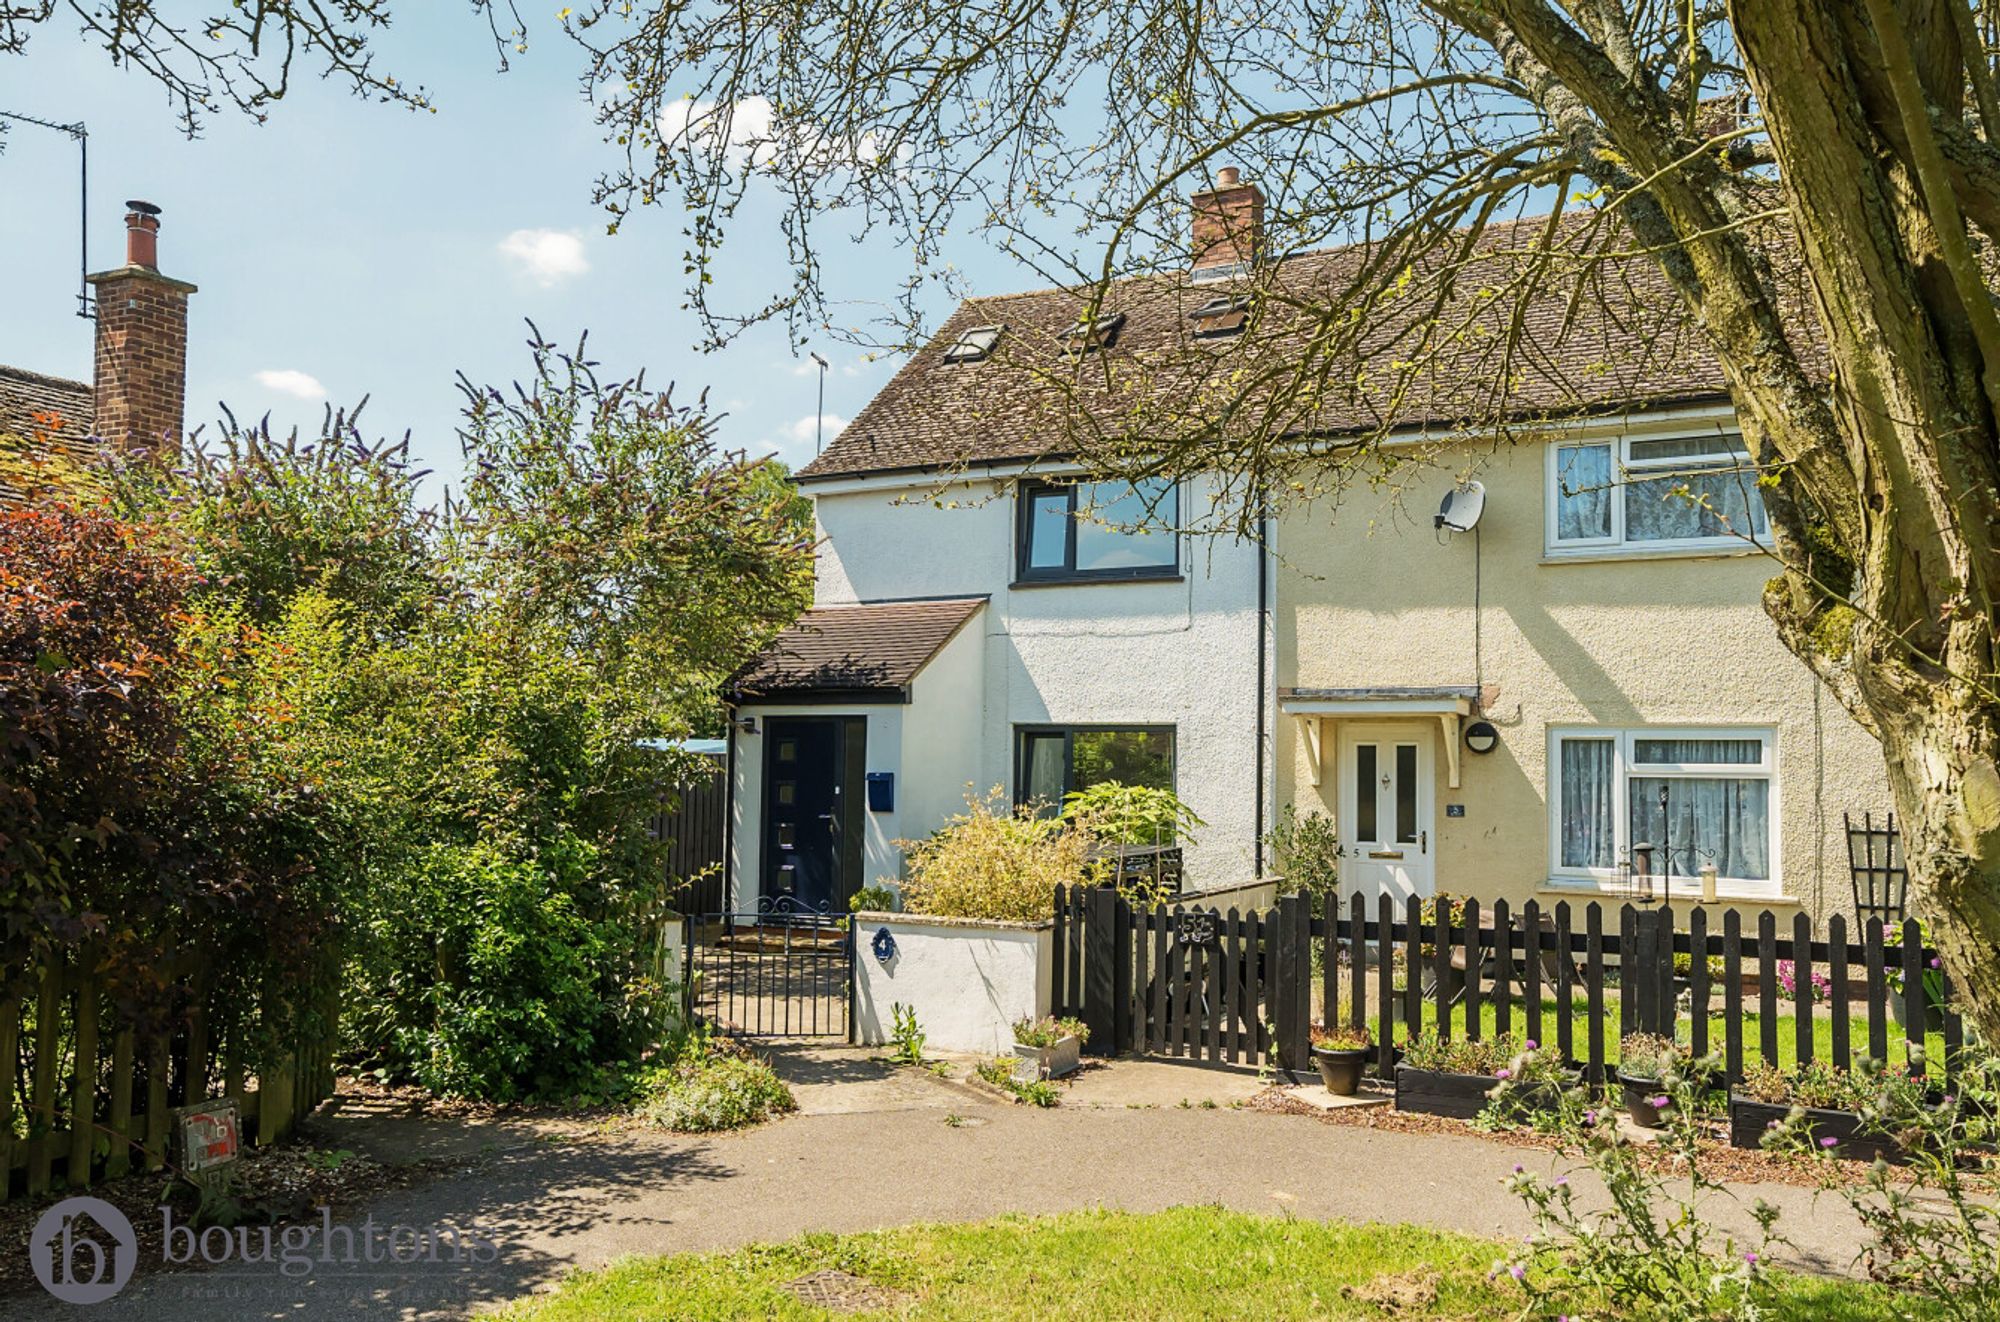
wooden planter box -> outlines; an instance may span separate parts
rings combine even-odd
[[[1892,1163],[1900,1163],[1906,1160],[1902,1147],[1891,1137],[1872,1131],[1864,1132],[1859,1114],[1844,1111],[1807,1108],[1806,1113],[1814,1139],[1833,1138],[1838,1140],[1837,1154],[1843,1158],[1872,1162],[1878,1156]],[[1791,1105],[1769,1103],[1731,1093],[1730,1100],[1731,1139],[1733,1146],[1746,1149],[1758,1149],[1772,1121],[1783,1121],[1790,1112]]]
[[[1015,1082],[1024,1084],[1062,1077],[1075,1072],[1080,1068],[1080,1039],[1073,1035],[1066,1035],[1051,1047],[1039,1047],[1018,1043],[1014,1045],[1016,1063],[1011,1077]]]
[[[1489,1092],[1501,1081],[1489,1075],[1463,1074],[1419,1069],[1400,1064],[1396,1069],[1395,1105],[1397,1110],[1468,1119],[1476,1118],[1486,1107]]]

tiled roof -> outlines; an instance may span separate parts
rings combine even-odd
[[[987,601],[982,597],[819,607],[807,611],[732,678],[726,688],[738,700],[771,699],[812,694],[898,698],[925,665]]]
[[[1066,356],[1062,339],[1086,306],[1083,292],[1055,289],[966,300],[801,476],[806,479],[1054,457],[1075,452],[1075,428],[1110,436],[1188,436],[1215,427],[1225,405],[1241,397],[1243,374],[1296,366],[1322,316],[1347,306],[1370,249],[1357,245],[1295,255],[1262,272],[1264,310],[1252,329],[1233,339],[1196,339],[1189,313],[1215,299],[1252,291],[1246,279],[1195,281],[1185,273],[1138,276],[1111,285],[1103,310],[1126,315],[1110,351]],[[1721,397],[1726,385],[1716,361],[1655,262],[1619,227],[1576,212],[1559,225],[1553,269],[1532,270],[1546,217],[1488,227],[1466,262],[1420,271],[1374,309],[1354,315],[1365,328],[1354,351],[1321,356],[1310,403],[1292,389],[1274,392],[1286,416],[1258,419],[1265,437],[1368,433],[1386,425],[1447,427],[1458,423],[1640,408]],[[1007,329],[984,361],[947,364],[943,354],[966,329],[993,324]],[[1414,328],[1429,324],[1446,330],[1431,346],[1418,343]],[[1403,376],[1398,363],[1426,363],[1414,376]],[[1428,315],[1436,292],[1443,308],[1433,321]],[[1802,303],[1797,324],[1811,326]]]
[[[54,415],[61,420],[61,426],[50,433],[57,441],[81,452],[88,452],[95,404],[91,385],[0,364],[0,433],[10,433],[28,438],[46,428],[36,415]]]

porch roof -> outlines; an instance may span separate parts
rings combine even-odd
[[[1480,696],[1477,685],[1439,685],[1435,686],[1373,686],[1338,688],[1279,688],[1279,707],[1288,714],[1333,716],[1379,714],[1392,715],[1469,714],[1471,704]]]
[[[816,607],[806,612],[726,683],[725,696],[739,704],[758,702],[908,701],[909,687],[921,670],[986,603],[986,596]]]

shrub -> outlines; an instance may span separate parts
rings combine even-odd
[[[647,1083],[641,1113],[649,1122],[677,1132],[704,1133],[743,1127],[796,1109],[796,1099],[766,1063],[702,1037],[690,1038],[674,1063],[657,1071]]]
[[[1090,831],[1086,821],[1037,818],[1029,807],[1009,808],[998,786],[984,798],[967,795],[967,809],[924,840],[895,842],[905,850],[909,876],[902,888],[907,913],[1013,921],[1039,921],[1052,915],[1054,888],[1087,882],[1097,875],[1089,857]]]
[[[848,901],[849,912],[873,911],[893,912],[896,906],[896,892],[884,884],[859,888]]]
[[[926,1036],[921,1029],[913,1007],[896,1001],[892,1006],[892,1040],[893,1046],[892,1059],[900,1064],[923,1065],[923,1048]]]
[[[1130,846],[1152,846],[1195,843],[1193,831],[1207,824],[1169,789],[1107,781],[1064,796],[1061,818],[1086,826],[1094,836],[1108,843]]]
[[[1012,1031],[1016,1044],[1049,1049],[1065,1036],[1075,1036],[1080,1043],[1087,1043],[1090,1033],[1088,1026],[1079,1019],[1067,1017],[1061,1018],[1045,1017],[1038,1020],[1024,1018],[1015,1022]]]
[[[1692,1060],[1689,1049],[1668,1038],[1647,1034],[1634,1034],[1621,1039],[1619,1072],[1637,1079],[1662,1080],[1674,1073],[1686,1070]]]
[[[1333,820],[1320,812],[1299,814],[1294,805],[1286,804],[1267,838],[1275,866],[1284,879],[1286,890],[1313,896],[1322,910],[1336,901],[1339,891],[1340,840]]]

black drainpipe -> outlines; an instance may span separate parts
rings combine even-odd
[[[1268,694],[1267,639],[1269,627],[1268,595],[1269,539],[1269,513],[1265,489],[1260,481],[1258,487],[1259,505],[1257,551],[1258,560],[1257,653],[1257,709],[1255,739],[1256,786],[1254,864],[1255,877],[1261,879],[1265,871],[1265,728],[1268,717]]]

